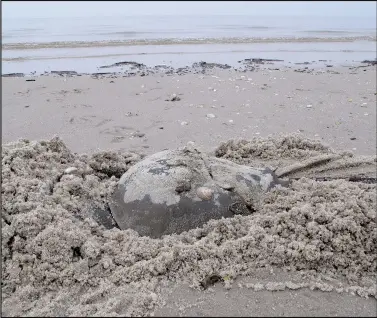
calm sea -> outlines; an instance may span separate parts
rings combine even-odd
[[[376,57],[376,18],[360,18],[282,17],[222,16],[201,16],[145,16],[61,18],[3,19],[2,24],[3,73],[57,70],[77,70],[81,72],[92,72],[102,65],[125,60],[132,60],[150,65],[163,64],[183,65],[200,60],[223,62],[231,64],[239,59],[252,57],[275,58],[283,59],[288,57],[293,61],[317,59],[356,60]]]

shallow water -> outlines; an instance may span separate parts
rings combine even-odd
[[[174,38],[178,39],[191,38],[258,37],[266,38],[289,37],[321,37],[376,36],[375,18],[348,18],[334,17],[330,19],[322,17],[278,17],[230,15],[199,15],[192,16],[138,16],[58,18],[3,19],[3,44],[16,43],[26,43],[64,41],[102,41],[136,39],[159,39]]]
[[[158,64],[169,64],[175,66],[183,66],[199,60],[214,62],[237,63],[237,60],[253,57],[288,59],[292,62],[301,62],[322,59],[331,59],[341,62],[352,60],[374,59],[376,54],[375,38],[376,40],[375,18],[348,18],[278,17],[224,16],[199,16],[151,16],[83,18],[3,19],[3,73],[21,72],[28,73],[35,71],[39,73],[47,70],[75,70],[81,72],[95,72],[99,66],[125,60],[130,60],[144,63],[150,66]]]

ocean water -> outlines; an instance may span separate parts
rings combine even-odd
[[[123,16],[103,17],[2,19],[2,73],[19,72],[29,73],[33,71],[40,72],[51,70],[77,70],[81,72],[95,72],[99,66],[125,60],[131,60],[144,63],[151,66],[158,64],[184,65],[200,60],[233,64],[239,59],[255,57],[283,59],[289,57],[293,62],[317,59],[332,59],[340,61],[376,58],[376,18],[362,18],[280,17],[224,16],[199,16]]]

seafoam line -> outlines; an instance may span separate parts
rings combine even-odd
[[[320,42],[324,43],[333,42],[377,41],[375,36],[353,36],[351,37],[328,37],[324,38],[318,37],[298,37],[260,38],[253,37],[251,38],[204,38],[170,39],[146,39],[124,40],[100,41],[61,41],[37,43],[2,43],[2,50],[22,50],[54,48],[68,48],[101,47],[132,46],[155,45],[170,45],[215,44],[242,44],[265,43],[315,43]]]

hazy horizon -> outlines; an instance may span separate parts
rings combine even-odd
[[[85,17],[104,17],[115,16],[119,17],[136,16],[169,16],[173,15],[178,16],[201,16],[206,15],[251,16],[287,17],[294,16],[319,17],[339,17],[350,18],[355,17],[376,18],[376,10],[377,6],[375,1],[352,1],[348,2],[326,1],[300,1],[296,2],[290,1],[269,1],[265,2],[257,1],[221,1],[217,2],[209,1],[178,1],[174,2],[162,1],[127,1],[121,2],[109,1],[87,2],[79,1],[75,2],[57,1],[44,2],[40,1],[24,1],[12,2],[2,2],[2,19],[54,18]]]

